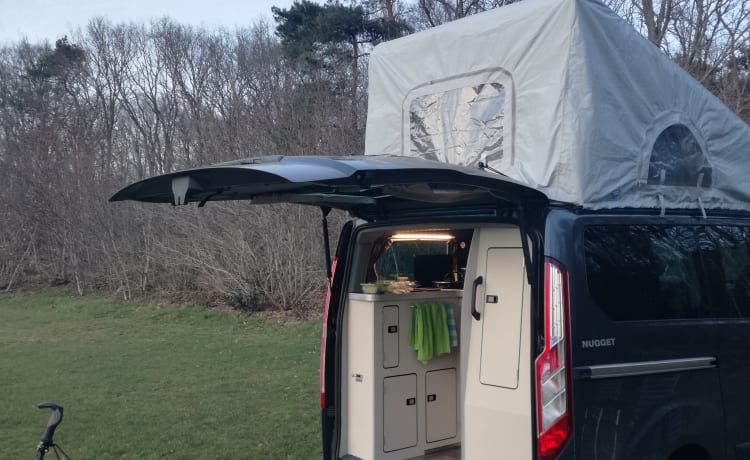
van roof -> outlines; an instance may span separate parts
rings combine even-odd
[[[370,57],[369,78],[370,90],[365,153],[414,156],[467,166],[482,162],[529,187],[542,191],[552,200],[570,203],[589,209],[628,208],[661,208],[750,210],[750,160],[750,128],[721,102],[606,6],[595,0],[525,0],[380,45]]]

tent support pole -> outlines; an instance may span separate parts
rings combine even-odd
[[[331,208],[326,206],[321,206],[320,208],[322,212],[323,217],[322,218],[323,240],[324,247],[325,253],[325,262],[327,277],[330,284],[332,276],[331,267],[331,258],[328,225],[327,217],[331,210]]]
[[[526,271],[527,280],[529,284],[533,286],[533,275],[536,271],[534,266],[534,262],[531,256],[528,239],[529,234],[525,219],[525,210],[522,204],[519,201],[517,208],[519,223],[519,228],[521,235],[521,241]]]

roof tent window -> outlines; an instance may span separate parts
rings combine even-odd
[[[511,129],[506,129],[509,95],[508,86],[502,83],[490,80],[481,83],[471,82],[465,86],[444,89],[446,85],[437,84],[427,88],[420,88],[419,94],[413,94],[405,107],[408,118],[408,155],[455,164],[471,166],[475,165],[480,161],[505,161],[504,138]]]
[[[650,159],[648,175],[648,184],[653,185],[686,186],[710,188],[712,184],[712,169],[700,144],[689,128],[683,124],[672,124],[662,131],[656,139],[653,146]]]

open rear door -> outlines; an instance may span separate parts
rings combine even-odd
[[[513,459],[532,459],[532,398],[528,358],[530,354],[530,288],[525,270],[525,260],[518,227],[486,227],[480,229],[472,246],[476,272],[471,280],[467,278],[462,329],[462,334],[469,343],[462,343],[465,353],[466,372],[464,384],[463,445],[463,458],[475,460],[504,458]]]
[[[415,214],[426,215],[449,214],[459,208],[464,216],[467,209],[486,209],[517,202],[546,201],[546,197],[541,193],[504,176],[475,168],[461,167],[422,159],[390,156],[320,157],[311,156],[299,157],[274,156],[242,160],[162,175],[131,184],[115,194],[109,201],[131,200],[179,205],[195,202],[201,206],[210,201],[247,200],[259,204],[284,202],[306,204],[347,210],[354,216],[370,221]]]

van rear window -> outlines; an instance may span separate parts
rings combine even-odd
[[[750,309],[750,268],[748,254],[748,231],[746,227],[715,226],[619,225],[594,225],[584,229],[584,242],[587,280],[590,295],[596,305],[611,318],[618,321],[704,318],[748,316]]]

